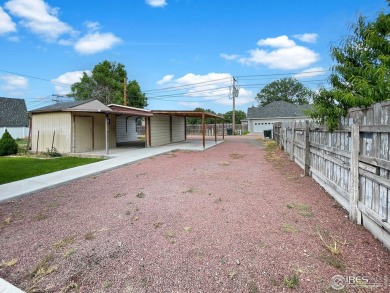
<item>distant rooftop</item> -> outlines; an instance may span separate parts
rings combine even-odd
[[[29,123],[28,122],[28,117],[26,104],[24,99],[6,98],[0,96],[0,127],[27,127]]]
[[[311,106],[309,105],[297,105],[293,104],[283,101],[275,101],[263,107],[257,107],[251,106],[253,107],[248,108],[247,117],[248,119],[261,118],[267,118],[288,117],[303,117],[308,116],[304,112],[305,110],[309,110]]]

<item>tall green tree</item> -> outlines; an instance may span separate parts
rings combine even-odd
[[[78,100],[91,99],[96,99],[107,105],[112,103],[124,105],[124,79],[127,78],[127,74],[124,64],[106,61],[97,64],[92,71],[91,76],[88,76],[85,72],[79,82],[75,83],[71,86],[72,95]],[[147,106],[147,97],[142,92],[138,83],[134,79],[126,84],[127,100],[127,106],[143,108]]]
[[[259,102],[259,106],[265,106],[270,103],[276,101],[283,101],[288,102],[294,104],[308,104],[313,98],[315,94],[313,91],[306,87],[300,82],[294,78],[284,78],[272,82],[267,85],[261,89],[261,91],[257,94],[256,99]]]
[[[332,69],[332,73],[329,79],[331,86],[329,89],[322,88],[314,101],[310,116],[319,122],[327,125],[330,131],[335,130],[339,125],[340,117],[347,115],[349,109],[355,107],[366,107],[378,102],[389,99],[390,93],[390,15],[381,12],[374,21],[370,22],[363,16],[359,16],[356,23],[351,26],[352,33],[344,38],[340,45],[331,47],[331,57],[337,63]]]
[[[186,119],[186,123],[189,124],[200,124],[202,123],[202,119],[198,117],[187,117]],[[199,112],[207,112],[212,114],[216,114],[215,112],[209,109],[199,108],[200,107],[196,108],[195,107],[194,111]],[[213,124],[214,122],[214,118],[206,118],[205,120],[205,124]],[[217,123],[220,123],[222,119],[218,119],[217,117]]]
[[[236,110],[235,113],[235,123],[241,123],[241,119],[242,120],[246,118],[246,114],[245,112],[240,110]],[[225,120],[225,123],[232,123],[233,113],[233,111],[227,111],[223,116]]]

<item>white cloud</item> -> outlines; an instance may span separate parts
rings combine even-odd
[[[5,8],[10,11],[11,14],[22,19],[20,22],[21,25],[27,28],[47,41],[55,41],[60,36],[64,34],[71,34],[75,33],[72,27],[58,19],[58,8],[52,8],[42,0],[11,0],[5,3]]]
[[[318,53],[306,47],[297,45],[294,41],[290,40],[285,34],[279,37],[262,39],[257,42],[257,46],[267,46],[272,48],[270,49],[255,48],[248,51],[248,56],[240,57],[234,53],[233,55],[223,54],[219,55],[226,60],[236,60],[243,65],[252,66],[263,65],[273,69],[283,69],[287,70],[305,68],[317,62],[320,58]]]
[[[6,34],[12,32],[16,32],[16,25],[12,20],[10,16],[0,7],[0,35],[2,34]]]
[[[312,43],[316,43],[318,36],[318,34],[314,33],[305,33],[303,34],[297,34],[292,37],[294,37],[299,40],[303,42]]]
[[[163,7],[167,5],[167,4],[166,0],[146,0],[145,3],[152,7]]]
[[[299,73],[294,75],[293,77],[298,79],[302,78],[306,78],[311,77],[323,75],[327,72],[326,71],[324,68],[320,67],[314,67],[309,69],[303,70],[303,71]]]
[[[156,82],[158,85],[162,85],[170,82],[173,80],[174,75],[167,75],[165,76],[160,80]]]
[[[179,102],[178,104],[182,106],[184,106],[192,109],[199,108],[203,108],[203,107],[202,103],[196,102]]]
[[[176,79],[172,79],[169,84],[171,87],[180,87],[181,94],[188,99],[187,101],[181,97],[178,101],[179,105],[195,108],[197,107],[210,108],[208,105],[212,103],[223,105],[232,105],[232,100],[229,99],[232,83],[232,76],[227,73],[210,73],[203,75],[198,75],[191,73],[185,75]],[[238,106],[255,102],[254,96],[255,96],[253,92],[244,88],[240,88],[239,95],[236,99],[236,105]],[[171,92],[171,94],[178,95],[178,90]],[[163,94],[170,94],[168,92]]]
[[[100,26],[99,22],[88,21],[84,23],[86,24],[85,25],[90,32],[93,32],[99,30]]]
[[[231,55],[223,53],[222,54],[221,52],[220,57],[226,60],[238,60],[236,59],[240,58],[240,56],[236,54],[231,54]]]
[[[274,38],[268,38],[259,40],[257,43],[258,46],[268,46],[276,48],[287,48],[296,46],[295,42],[289,39],[286,35],[284,35]]]
[[[122,40],[111,33],[102,33],[97,32],[88,34],[83,37],[77,41],[74,45],[74,49],[78,52],[82,54],[93,54],[107,50],[111,49],[114,46],[121,43]]]
[[[16,75],[10,74],[6,74],[4,75],[0,75],[0,88],[3,90],[11,92],[12,91],[17,91],[26,89],[28,86],[28,79],[24,77]]]
[[[68,72],[63,74],[52,80],[55,84],[55,89],[57,94],[64,95],[69,94],[71,91],[70,86],[75,83],[80,81],[82,77],[84,72],[89,76],[93,73],[92,72],[88,70],[84,70],[86,71],[78,71]]]

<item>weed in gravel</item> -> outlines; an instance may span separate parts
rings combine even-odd
[[[112,283],[111,281],[107,280],[103,282],[103,288],[106,289],[110,287],[111,287]]]
[[[12,218],[13,217],[9,216],[4,219],[4,223],[8,225],[12,222]]]
[[[145,173],[138,173],[140,174],[136,174],[136,178],[140,177],[138,176],[143,176],[147,174]]]
[[[35,216],[32,218],[36,221],[42,221],[48,218],[48,215],[42,212],[39,213]]]
[[[145,197],[145,193],[142,191],[140,192],[138,192],[136,196],[138,198],[144,198]]]
[[[153,224],[154,228],[156,229],[162,226],[163,224],[163,222],[156,222],[154,223]]]
[[[53,245],[53,247],[58,249],[67,247],[69,245],[75,242],[75,237],[73,236],[68,236],[70,237],[66,237]]]
[[[344,261],[336,255],[327,253],[324,253],[318,258],[327,264],[331,266],[340,270],[345,270],[346,267]]]
[[[223,166],[229,166],[230,164],[230,162],[224,161],[220,161],[218,164],[218,165]]]
[[[214,203],[218,203],[217,204],[222,202],[222,200],[223,199],[219,198],[215,200]]]
[[[184,230],[187,232],[191,232],[193,228],[190,226],[186,226],[185,228],[184,226]]]
[[[284,232],[291,233],[295,233],[299,232],[299,229],[294,226],[290,224],[284,224],[281,226],[281,230]]]
[[[299,278],[297,274],[295,273],[291,276],[285,276],[284,279],[284,285],[291,289],[295,289],[298,285],[299,281]]]
[[[166,232],[165,230],[164,236],[167,238],[175,238],[175,235],[173,231],[169,230],[167,230]]]
[[[30,274],[35,284],[37,280],[38,281],[39,278],[42,278],[47,275],[55,271],[56,269],[56,267],[51,265],[54,259],[54,255],[52,254],[48,254],[50,255],[46,255],[35,267],[30,273]]]
[[[46,207],[50,209],[54,209],[60,206],[61,204],[57,202],[51,202],[47,204]]]
[[[229,155],[231,158],[236,159],[241,159],[245,157],[245,155],[234,153],[233,153]]]
[[[2,261],[2,263],[0,263],[0,269],[3,266],[10,267],[14,266],[18,261],[18,259],[16,258],[14,258],[8,261]]]
[[[116,193],[118,194],[114,195],[114,198],[119,198],[127,195],[127,193]]]
[[[68,257],[76,253],[76,251],[72,249],[69,250],[68,250],[64,253],[64,257]]]
[[[259,241],[257,245],[259,248],[265,248],[269,247],[269,244],[264,241]]]
[[[228,274],[230,275],[228,275],[231,280],[234,280],[237,276],[237,272],[233,271]]]
[[[183,192],[184,193],[192,193],[196,192],[196,189],[194,187],[190,187],[190,188]]]
[[[338,255],[342,253],[341,252],[339,245],[338,247],[338,244],[344,245],[347,243],[345,239],[343,242],[342,242],[338,240],[334,237],[332,236],[328,233],[326,233],[327,237],[328,239],[329,237],[329,245],[328,243],[324,238],[323,233],[322,235],[321,230],[317,230],[317,233],[319,236],[324,245],[324,246],[328,251],[334,255]]]
[[[61,293],[67,293],[74,290],[78,290],[79,288],[79,286],[73,279],[66,287],[61,290]]]
[[[253,281],[249,283],[248,286],[248,293],[260,293],[260,290],[258,286],[255,282],[253,282]]]
[[[139,211],[139,205],[138,207],[136,204],[135,209],[136,212]]]
[[[95,239],[95,232],[93,231],[92,231],[88,232],[88,233],[84,235],[84,239],[87,240],[91,240]]]
[[[126,215],[131,215],[131,211],[129,210],[127,210],[126,213]]]
[[[310,206],[309,205],[297,203],[298,204],[289,204],[288,203],[287,208],[294,209],[292,208],[296,209],[297,213],[302,216],[306,218],[312,217],[314,215],[312,211]]]

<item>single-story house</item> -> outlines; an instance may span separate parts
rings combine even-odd
[[[136,122],[138,117],[143,117],[145,121],[145,147],[152,147],[186,140],[186,117],[202,117],[202,120],[209,117],[220,118],[219,116],[205,112],[183,111],[153,111],[131,107],[113,104],[107,106],[96,100],[82,100],[55,104],[31,111],[31,151],[42,152],[55,148],[59,153],[77,153],[98,150],[105,150],[107,154],[110,148],[114,148],[132,141],[137,141]],[[203,145],[205,145],[205,138],[203,134]]]
[[[29,133],[28,130],[29,122],[26,104],[24,99],[6,98],[0,96],[0,138],[6,130],[9,132],[14,139],[27,137]]]
[[[247,123],[249,132],[263,134],[267,130],[272,130],[274,122],[288,122],[294,120],[309,119],[305,111],[310,109],[310,105],[297,105],[293,104],[283,101],[275,101],[263,107],[253,107],[248,108],[247,114],[247,118],[240,123]]]

